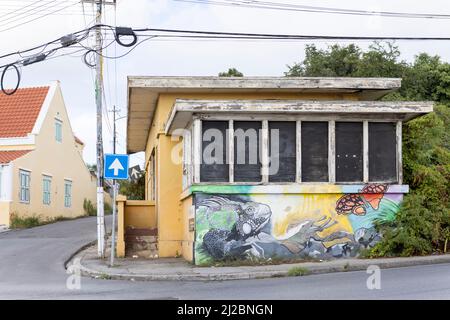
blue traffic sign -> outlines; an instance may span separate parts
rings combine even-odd
[[[105,154],[104,165],[104,179],[118,179],[123,180],[128,179],[129,159],[129,155],[117,154]]]

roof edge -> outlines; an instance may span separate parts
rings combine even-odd
[[[229,77],[207,76],[127,76],[127,82],[128,88],[180,89],[180,91],[184,89],[233,89],[237,90],[242,89],[332,89],[356,89],[381,90],[398,89],[401,85],[401,78],[387,78],[349,77]]]
[[[59,81],[55,80],[57,81],[52,81],[49,86],[49,89],[39,112],[38,117],[37,117],[33,128],[31,132],[31,134],[37,135],[40,131],[51,104],[55,95],[56,91],[59,86]]]

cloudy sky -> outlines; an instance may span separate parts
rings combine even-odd
[[[317,35],[373,36],[417,36],[449,37],[450,19],[413,19],[372,16],[355,16],[319,13],[311,13],[211,5],[171,0],[118,0],[116,8],[108,7],[104,15],[104,23],[137,28],[144,27],[220,31]],[[116,104],[121,111],[119,116],[126,116],[126,76],[133,75],[213,75],[234,66],[248,76],[281,76],[287,69],[286,65],[302,60],[305,45],[312,41],[209,41],[151,40],[142,44],[124,58],[105,61],[105,109],[110,109]],[[94,18],[92,4],[84,4],[84,10],[79,0],[0,0],[0,55],[36,46],[64,35],[79,30],[92,23]],[[23,68],[21,86],[35,86],[44,85],[53,80],[60,80],[74,133],[86,142],[85,161],[95,163],[95,103],[92,71],[81,61],[80,52],[72,55],[52,59]],[[450,14],[449,0],[435,0],[425,2],[421,0],[344,0],[271,0],[274,2],[362,10],[420,13]],[[399,46],[404,60],[411,61],[420,51],[440,55],[444,61],[450,61],[450,46],[448,42],[430,41],[400,41]],[[105,116],[104,131],[105,152],[112,152],[112,113],[107,120]],[[126,119],[117,121],[119,136],[118,152],[125,152]],[[126,48],[110,46],[106,54],[112,56],[124,53]],[[132,163],[143,163],[143,153],[132,156]],[[323,41],[315,41],[316,46],[323,47],[334,43]],[[371,42],[358,42],[365,49]]]

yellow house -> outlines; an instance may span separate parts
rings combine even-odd
[[[400,87],[401,79],[372,78],[202,77],[128,77],[128,92],[127,148],[129,153],[145,151],[146,167],[146,201],[128,201],[124,198],[119,199],[118,256],[137,250],[133,243],[140,243],[144,257],[171,257],[180,256],[199,265],[227,259],[297,259],[312,258],[323,259],[356,256],[361,248],[373,246],[380,238],[374,227],[374,221],[393,219],[408,188],[402,181],[401,139],[403,122],[432,111],[432,102],[386,102],[378,99]]]
[[[96,200],[96,178],[90,172],[83,160],[82,155],[84,144],[73,133],[65,106],[59,82],[53,82],[49,86],[19,89],[15,94],[8,96],[0,93],[0,225],[9,226],[11,213],[21,216],[39,215],[43,219],[50,219],[58,216],[73,217],[84,215],[83,204],[85,199],[95,204]]]

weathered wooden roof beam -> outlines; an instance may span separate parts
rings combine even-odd
[[[333,101],[291,100],[189,100],[177,99],[172,109],[170,116],[167,121],[165,129],[166,133],[170,133],[174,127],[179,128],[183,128],[183,124],[195,114],[212,114],[215,116],[222,114],[234,115],[245,114],[275,114],[291,115],[296,114],[313,115],[342,115],[345,117],[356,115],[361,118],[374,119],[377,117],[397,119],[405,121],[419,115],[428,113],[433,111],[433,102],[397,101],[393,102],[389,101]]]

